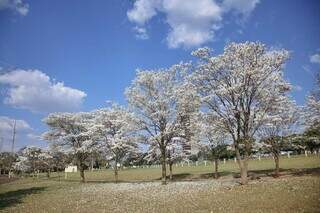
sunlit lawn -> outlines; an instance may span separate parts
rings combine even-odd
[[[211,173],[212,165],[174,167],[174,173],[181,179],[203,178],[198,181],[179,181],[169,182],[166,186],[162,186],[159,181],[134,183],[97,183],[92,181],[113,181],[113,175],[112,170],[85,172],[89,183],[83,184],[79,183],[78,173],[70,175],[68,180],[75,181],[65,181],[62,177],[60,182],[57,177],[45,180],[44,176],[38,179],[26,178],[0,185],[0,212],[209,212],[319,212],[320,206],[320,156],[300,156],[281,159],[282,176],[276,179],[266,176],[258,180],[251,180],[249,185],[243,186],[238,185],[232,175],[227,175],[218,180],[204,179],[207,173]],[[157,180],[160,176],[160,168],[140,168],[138,169],[127,169],[120,172],[120,177],[123,181],[146,180]],[[250,170],[264,170],[268,173],[273,167],[273,159],[265,159],[260,161],[256,160],[250,161]],[[237,172],[238,168],[233,160],[221,165],[221,170],[226,173]],[[314,171],[316,172],[292,173],[288,175],[283,175],[289,171]]]
[[[182,168],[181,164],[173,166],[173,172],[175,179],[198,179],[207,178],[213,171],[213,166],[209,161],[205,167],[204,162],[199,162],[197,167],[194,162],[188,166],[185,162]],[[127,168],[119,171],[119,180],[124,182],[131,181],[151,181],[160,179],[161,175],[161,168],[152,166],[149,168]],[[298,156],[290,156],[292,158],[282,157],[280,161],[280,167],[284,170],[290,169],[294,169],[311,168],[320,167],[320,156],[311,155],[307,157],[303,155]],[[114,174],[112,169],[102,170],[86,171],[85,174],[87,181],[114,181]],[[274,167],[274,161],[270,158],[263,159],[263,158],[259,161],[258,159],[254,160],[250,160],[249,165],[249,170],[272,170]],[[232,173],[237,173],[239,170],[238,166],[233,159],[228,161],[224,164],[222,160],[219,165],[219,169],[222,177],[232,175]],[[77,181],[81,179],[79,173],[67,173],[67,180],[72,181]],[[53,172],[52,177],[53,179],[58,180],[58,174]],[[60,175],[61,180],[66,180],[63,172]],[[268,173],[273,172],[271,171],[267,171]]]

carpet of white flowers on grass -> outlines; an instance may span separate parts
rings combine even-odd
[[[212,190],[220,187],[227,186],[232,186],[236,184],[236,181],[227,181],[200,181],[196,181],[174,182],[170,182],[166,185],[163,185],[159,182],[132,183],[122,183],[114,184],[116,183],[94,184],[90,184],[84,185],[79,189],[83,193],[104,193],[105,191],[112,192],[112,191],[117,192],[129,192],[127,193],[134,192],[147,192],[150,190],[157,191],[161,197],[161,193],[166,193],[170,192],[175,193],[187,192],[189,190],[202,190],[206,189]]]
[[[122,183],[116,184],[112,183],[96,184],[85,184],[78,188],[70,189],[68,193],[73,194],[78,194],[82,197],[77,202],[77,210],[84,210],[84,208],[88,211],[87,205],[104,207],[115,212],[130,212],[134,211],[143,212],[152,212],[163,211],[168,212],[174,204],[174,212],[178,209],[182,211],[188,211],[187,207],[194,209],[198,209],[201,207],[197,206],[199,198],[199,194],[208,195],[208,194],[212,195],[222,188],[230,188],[237,184],[234,180],[218,181],[211,180],[213,181],[200,181],[178,182],[170,182],[166,185],[163,185],[159,182],[133,183]]]

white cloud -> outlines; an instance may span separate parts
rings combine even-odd
[[[293,90],[299,92],[303,90],[303,89],[304,88],[299,85],[293,85]]]
[[[137,39],[145,40],[149,38],[149,37],[145,28],[143,27],[139,27],[137,26],[132,29],[134,30],[136,34],[135,35]]]
[[[23,16],[27,15],[27,14],[29,11],[29,5],[21,0],[0,0],[0,10],[4,10],[9,9],[14,11],[18,13]]]
[[[33,133],[28,133],[27,136],[29,139],[36,140],[41,140],[41,136],[37,135]]]
[[[18,108],[27,109],[33,112],[42,112],[44,113],[60,111],[73,111],[78,110],[86,96],[85,92],[79,90],[64,86],[63,82],[56,82],[51,80],[49,76],[42,72],[38,70],[20,70],[20,69],[1,75],[0,76],[0,83],[9,85],[8,91],[3,103],[11,105]]]
[[[31,130],[32,129],[29,124],[26,121],[22,120],[15,120],[13,119],[6,116],[0,116],[0,130],[1,134],[8,133],[6,132],[11,132],[13,130],[14,122],[15,121],[16,121],[16,130],[18,131],[23,130],[23,131],[27,130]]]
[[[187,1],[183,0],[163,0],[163,11],[165,11],[167,15],[167,22],[170,26],[170,30],[167,37],[167,43],[170,48],[176,48],[181,46],[186,47],[191,47],[198,46],[204,43],[213,39],[214,35],[214,30],[217,29],[222,17],[221,18],[222,13],[221,9],[214,1],[208,0]]]
[[[3,151],[11,151],[12,147],[12,134],[14,122],[14,120],[16,121],[16,131],[15,140],[14,151],[16,151],[23,147],[27,145],[46,146],[46,145],[47,144],[40,140],[38,136],[37,135],[33,133],[33,130],[29,124],[24,120],[14,119],[9,117],[5,116],[0,116],[0,152]]]
[[[224,0],[221,4],[217,3],[219,1],[211,0],[136,0],[132,9],[127,12],[128,19],[139,26],[139,28],[144,29],[144,35],[148,35],[143,26],[155,16],[159,13],[165,14],[166,22],[169,26],[169,29],[166,40],[168,45],[171,48],[186,47],[194,47],[199,46],[214,39],[215,31],[221,28],[224,14],[230,11],[233,11],[246,17],[249,16],[259,2],[259,0]]]
[[[140,25],[142,25],[144,24],[150,19],[157,14],[156,8],[161,1],[159,0],[138,0],[134,2],[134,7],[133,9],[128,11],[127,14],[129,20]]]
[[[312,63],[316,63],[320,64],[320,55],[318,52],[317,54],[311,55],[310,58],[310,62]]]
[[[260,1],[261,0],[224,0],[222,5],[225,11],[233,10],[234,11],[246,17],[250,15],[250,13],[254,10],[256,6]]]
[[[309,65],[302,65],[302,69],[307,72],[311,72],[311,69]]]

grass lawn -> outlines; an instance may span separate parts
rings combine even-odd
[[[43,178],[37,179],[25,178],[0,185],[0,212],[320,212],[320,156],[309,157],[300,156],[288,159],[283,158],[281,162],[282,176],[276,179],[266,175],[259,179],[251,181],[249,185],[243,186],[238,185],[235,180],[230,174],[237,171],[236,164],[232,161],[226,163],[225,165],[221,164],[221,170],[226,175],[218,180],[205,179],[213,166],[194,166],[174,167],[176,179],[201,179],[197,181],[174,181],[165,186],[160,185],[160,181],[133,183],[97,183],[93,181],[113,181],[113,175],[112,170],[91,172],[86,173],[87,178],[92,183],[81,184],[77,181],[58,181],[54,178],[48,180]],[[123,181],[146,180],[157,180],[160,176],[160,168],[126,169],[120,172],[120,177]],[[256,160],[250,161],[250,169],[263,174],[269,173],[273,166],[272,160],[265,159],[260,161]],[[73,174],[70,180],[78,180],[77,174]]]
[[[189,166],[186,164],[182,167],[180,163],[177,168],[174,164],[173,168],[174,180],[181,180],[206,179],[212,175],[213,169],[213,165],[208,161],[206,167],[203,162],[196,166],[193,164]],[[125,169],[119,171],[119,180],[124,182],[139,181],[150,181],[159,180],[161,176],[161,168],[154,168],[147,168]],[[320,156],[310,156],[306,157],[303,155],[299,156],[293,156],[289,159],[286,157],[281,158],[280,163],[280,168],[285,171],[292,169],[298,169],[313,168],[320,167]],[[104,182],[114,182],[114,174],[112,169],[105,170],[86,171],[85,175],[88,182],[92,181],[97,182],[103,181]],[[249,170],[253,171],[262,170],[266,172],[271,173],[274,167],[274,163],[273,159],[261,159],[261,161],[257,160],[253,160],[249,161]],[[239,171],[238,165],[233,160],[229,160],[225,162],[227,163],[220,162],[219,167],[220,174],[223,178],[224,176],[228,177]],[[72,181],[80,181],[80,173],[68,173],[67,180]],[[58,181],[58,175],[53,173],[52,177]],[[64,179],[64,174],[61,173],[61,178]],[[167,169],[167,173],[169,173],[169,169]]]

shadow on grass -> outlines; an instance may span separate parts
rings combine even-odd
[[[214,178],[215,173],[204,173],[206,174],[201,174],[200,177],[201,179],[205,179]],[[233,175],[233,172],[229,172],[225,171],[223,172],[218,172],[218,177],[222,177],[231,175],[232,173]]]
[[[211,173],[196,174],[188,173],[183,173],[173,174],[172,180],[169,180],[169,175],[167,175],[167,181],[193,181],[209,179],[214,179],[214,172]],[[315,168],[291,169],[280,169],[280,176],[296,176],[311,175],[320,176],[320,166]],[[265,177],[274,177],[274,169],[269,169],[265,170],[248,170],[248,177],[252,180],[259,179]],[[139,183],[158,182],[162,179],[160,177],[152,179],[136,180],[135,179],[131,180],[119,180],[118,183]],[[223,171],[218,173],[220,178],[240,178],[240,173],[238,172]],[[96,180],[88,179],[85,183],[116,183],[115,180],[109,179],[111,180]],[[68,179],[60,178],[61,182],[75,182],[79,183],[80,181],[77,179]],[[53,178],[50,178],[50,180],[59,181],[57,177]]]
[[[296,176],[309,175],[311,175],[320,176],[320,167],[316,167],[318,168],[301,169],[297,169],[293,170],[292,168],[292,174]]]
[[[209,179],[213,179],[215,174],[213,173],[196,174],[186,173],[181,173],[177,174],[173,174],[172,177],[172,181],[187,181],[198,180]],[[225,172],[218,172],[218,176],[220,177],[227,176],[234,173],[230,172],[227,172],[223,171]],[[155,179],[157,180],[161,180],[161,176],[160,178]],[[168,181],[169,180],[169,176],[167,176]]]
[[[15,177],[11,178],[8,178],[8,175],[0,175],[0,184],[3,184],[11,182],[18,180],[19,179]]]
[[[36,194],[41,192],[45,190],[46,187],[31,187],[33,188],[21,189],[15,191],[11,191],[3,193],[0,194],[0,210],[14,205],[22,203],[22,199],[27,196],[32,194]]]
[[[177,174],[172,174],[172,180],[170,181],[176,181],[187,180],[196,179],[193,177],[195,176],[190,173],[179,173]],[[162,179],[162,177],[160,177],[153,180],[158,181]],[[167,175],[166,178],[168,180],[170,180],[170,175]]]
[[[294,176],[298,176],[309,175],[320,176],[320,167],[315,167],[317,168],[311,168],[293,169],[280,169],[280,176],[287,176],[285,175]],[[262,177],[273,177],[275,173],[275,170],[273,169],[269,169],[265,170],[252,170],[248,171],[248,176],[252,178],[250,179],[256,179]],[[240,174],[238,173],[234,173],[233,177],[236,178],[240,178]]]
[[[180,173],[178,174],[173,174],[172,176],[172,180],[175,181],[183,180],[191,177],[192,175],[189,173]],[[170,178],[170,176],[168,175],[166,177],[168,181]],[[155,179],[157,180],[161,180],[161,176],[160,178]]]

